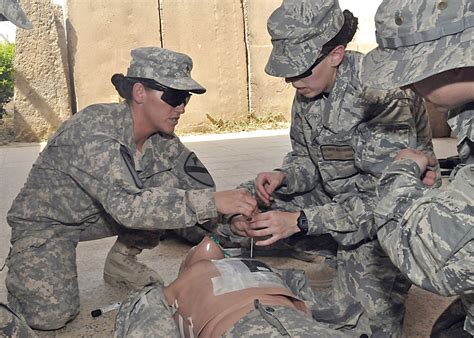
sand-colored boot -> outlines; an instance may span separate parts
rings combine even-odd
[[[118,239],[117,240],[109,252],[106,259],[104,269],[104,281],[113,285],[124,285],[133,288],[140,288],[150,283],[157,282],[163,284],[163,280],[157,272],[143,264],[137,261],[137,255],[143,250],[136,248],[127,246]]]

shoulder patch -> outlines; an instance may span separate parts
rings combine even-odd
[[[187,158],[184,165],[184,170],[186,174],[192,178],[200,183],[213,188],[215,184],[210,174],[207,169],[194,153],[190,153]]]

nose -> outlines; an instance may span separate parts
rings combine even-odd
[[[175,110],[176,111],[181,114],[183,114],[185,111],[185,104],[183,103],[179,105],[174,108]]]

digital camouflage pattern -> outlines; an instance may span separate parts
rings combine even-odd
[[[323,0],[319,1],[311,0],[285,0],[280,7],[275,10],[268,19],[267,26],[273,47],[269,60],[266,66],[265,71],[270,75],[281,77],[292,77],[300,75],[309,69],[317,59],[322,49],[323,45],[332,39],[340,30],[344,22],[344,17],[340,8],[337,0]]]
[[[0,21],[10,21],[18,27],[25,29],[32,29],[33,27],[31,23],[22,9],[18,0],[0,0]]]
[[[392,88],[404,86],[419,81],[428,77],[451,69],[472,66],[474,62],[474,3],[470,0],[384,0],[379,7],[375,17],[376,31],[376,37],[379,47],[368,53],[364,63],[363,81],[368,85],[378,88]]]
[[[431,132],[422,100],[410,91],[393,90],[380,92],[366,87],[359,81],[363,54],[347,51],[345,59],[339,67],[334,87],[328,97],[321,96],[311,99],[305,98],[297,94],[293,104],[290,134],[293,149],[285,158],[281,167],[277,169],[287,174],[285,185],[276,190],[271,208],[290,211],[303,210],[308,220],[308,234],[314,236],[329,234],[339,243],[337,255],[337,275],[333,285],[332,297],[326,302],[321,300],[313,313],[315,319],[352,334],[392,335],[397,336],[401,334],[406,293],[410,285],[385,254],[376,240],[376,228],[373,211],[377,201],[376,186],[384,168],[392,162],[399,150],[410,146],[432,154]],[[254,193],[254,181],[242,185]]]
[[[471,312],[466,319],[465,329],[474,335],[474,240],[474,149],[470,149],[470,156],[464,160],[467,164],[459,166],[451,175],[449,184],[441,190],[427,188],[420,180],[421,173],[417,164],[410,160],[396,161],[387,168],[381,179],[378,189],[380,200],[375,211],[376,218],[379,228],[378,235],[379,241],[394,263],[411,282],[424,289],[444,296],[467,295],[465,301]],[[458,125],[453,130],[461,131],[457,146],[472,145],[474,138],[472,123],[474,119],[474,111],[470,110],[458,115],[449,123]]]
[[[393,90],[381,91],[370,89],[361,82],[362,54],[347,51],[343,62],[338,69],[334,86],[330,93],[309,99],[296,94],[293,105],[291,131],[292,151],[286,157],[280,170],[286,173],[284,185],[275,191],[272,208],[290,211],[303,210],[308,220],[308,235],[314,236],[330,234],[338,243],[337,260],[337,275],[333,282],[332,293],[328,300],[317,296],[318,304],[313,311],[313,317],[320,322],[353,335],[386,336],[401,336],[404,311],[404,303],[410,284],[391,262],[376,240],[376,228],[373,212],[377,200],[375,192],[377,183],[384,169],[394,158],[401,148],[412,147],[432,154],[431,132],[422,100],[410,91]],[[342,25],[343,17],[337,2],[333,0],[319,1],[285,0],[269,19],[268,28],[272,38],[273,48],[267,73],[283,77],[300,74],[307,70],[317,58],[324,44],[336,35]],[[321,41],[307,43],[308,31],[321,36]],[[324,32],[317,26],[310,24],[310,20],[323,23]],[[332,8],[333,15],[328,15],[325,10],[313,10],[320,7],[325,9]],[[272,64],[278,65],[283,71],[271,71]],[[243,185],[253,191],[253,183]],[[273,37],[276,26],[278,35],[278,40]],[[278,60],[273,55],[287,55]],[[293,63],[293,59],[302,61]],[[312,51],[313,56],[307,56]]]
[[[158,244],[162,230],[181,228],[216,220],[217,214],[213,194],[215,190],[210,175],[205,184],[201,183],[203,166],[199,170],[199,179],[186,164],[189,158],[195,158],[194,154],[183,145],[176,136],[154,134],[144,144],[142,154],[136,152],[131,111],[126,103],[116,104],[101,104],[89,106],[64,123],[50,140],[31,169],[26,183],[14,201],[6,219],[12,229],[12,250],[7,263],[9,270],[6,280],[10,301],[15,310],[23,314],[31,327],[47,329],[75,316],[79,308],[79,299],[75,258],[75,247],[79,241],[101,238],[118,234],[120,238],[138,248],[150,248]]]
[[[0,303],[0,336],[5,337],[14,337],[25,338],[36,337],[36,336],[32,329],[28,326],[25,320],[19,315],[13,312],[7,305]]]
[[[184,54],[157,47],[143,47],[132,50],[131,54],[132,58],[130,65],[127,72],[127,76],[151,79],[167,87],[175,89],[188,91],[201,94],[207,90],[191,78],[191,71],[193,67],[192,59],[188,56]]]
[[[139,291],[132,293],[122,304],[116,317],[115,332],[115,337],[179,337],[179,331],[173,318],[173,308],[168,305],[162,290],[162,285],[155,284],[146,287]],[[256,309],[244,316],[227,331],[224,337],[277,337],[281,336],[302,337],[350,337],[343,333],[325,327],[300,311],[282,306],[268,306],[261,304],[257,304]],[[283,278],[293,292],[299,297],[312,304],[314,295],[302,271],[298,270],[282,270]]]
[[[165,338],[180,337],[178,328],[173,318],[172,307],[169,307],[163,292],[163,286],[160,284],[152,284],[141,289],[131,293],[122,303],[116,317],[114,336],[119,338],[128,337],[161,337]]]
[[[387,168],[381,179],[378,193],[380,200],[375,211],[380,243],[396,266],[415,284],[430,291],[443,295],[461,295],[465,320],[463,328],[470,334],[474,336],[474,245],[473,241],[474,211],[474,130],[472,126],[474,119],[473,102],[455,110],[456,116],[448,121],[458,139],[458,152],[464,163],[451,173],[450,182],[444,190],[426,188],[420,180],[421,172],[415,162],[408,160],[396,161]],[[367,55],[363,76],[374,86],[384,88],[410,84],[451,69],[474,66],[474,3],[469,0],[438,1],[432,0],[391,0],[382,2],[376,14],[377,35],[379,46]],[[434,327],[436,337],[451,334],[438,327]],[[443,320],[456,320],[448,311],[442,316]]]

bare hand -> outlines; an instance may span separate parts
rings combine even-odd
[[[395,160],[408,159],[415,161],[420,169],[422,174],[422,182],[428,186],[432,186],[436,182],[437,176],[436,172],[433,171],[428,168],[429,166],[433,167],[437,164],[437,160],[435,156],[430,156],[417,149],[406,148],[400,151],[400,153],[396,156]]]
[[[273,199],[271,195],[277,188],[281,186],[286,176],[286,174],[282,172],[278,171],[274,171],[270,172],[263,172],[258,174],[255,183],[257,196],[261,199],[264,204],[269,205]]]
[[[248,230],[250,230],[250,218],[242,215],[237,215],[239,216],[234,216],[231,221],[230,226],[231,231],[236,234],[243,237],[248,237]]]
[[[262,237],[271,236],[264,240],[257,241],[255,244],[258,246],[264,246],[272,244],[281,239],[286,238],[300,231],[297,225],[297,220],[301,212],[270,211],[258,214],[251,219],[245,232],[250,237]]]
[[[257,207],[257,202],[247,190],[243,189],[236,189],[232,190],[220,191],[214,193],[216,207],[218,212],[222,214],[241,214],[247,216],[251,216],[255,211]]]

